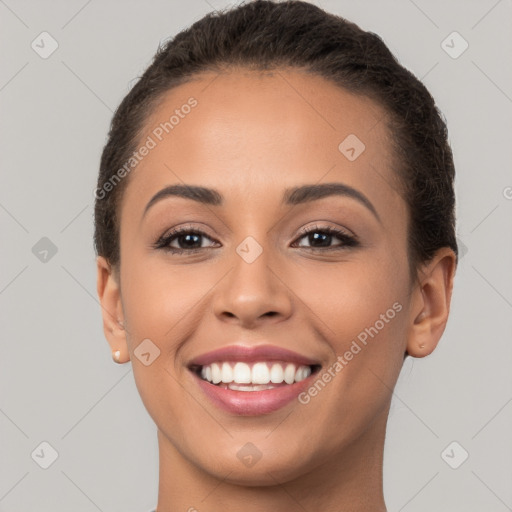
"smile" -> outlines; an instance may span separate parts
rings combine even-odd
[[[264,345],[254,346],[232,345],[202,355],[190,361],[187,366],[199,388],[209,401],[214,405],[229,413],[243,416],[268,414],[278,410],[297,398],[321,367],[318,361],[279,347]]]
[[[290,385],[296,382],[300,382],[310,376],[312,372],[312,366],[300,365],[288,362],[258,362],[254,363],[238,362],[218,362],[200,367],[199,373],[202,379],[219,386],[228,389],[242,391],[258,391],[266,389],[272,389],[279,385]]]

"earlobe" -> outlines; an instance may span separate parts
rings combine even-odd
[[[456,267],[456,259],[455,254],[451,249],[446,247],[439,250],[429,263],[422,269],[418,284],[413,292],[409,333],[407,341],[407,354],[417,358],[427,356],[435,349],[445,329],[449,315],[454,276]]]
[[[122,307],[118,277],[109,262],[102,256],[97,256],[97,291],[101,307],[104,334],[110,346],[113,360],[118,363],[124,363],[130,360],[126,337],[126,331],[124,323],[124,315]]]

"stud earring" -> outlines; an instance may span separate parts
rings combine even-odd
[[[120,351],[118,350],[112,353],[113,360],[117,363],[120,363]]]

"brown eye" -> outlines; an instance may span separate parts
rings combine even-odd
[[[315,226],[315,227],[303,230],[301,236],[298,240],[306,238],[308,245],[298,244],[299,247],[315,249],[340,249],[346,247],[354,247],[360,244],[355,237],[350,235],[343,231],[332,227],[321,227]],[[339,242],[332,246],[332,242],[337,238]]]
[[[203,232],[198,230],[187,228],[179,228],[164,235],[154,244],[154,248],[159,249],[163,249],[174,254],[191,253],[196,252],[202,249],[211,247],[215,242]],[[202,243],[205,238],[213,242],[213,244],[205,245]]]

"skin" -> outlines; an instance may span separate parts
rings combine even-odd
[[[158,512],[193,510],[254,512],[272,510],[385,511],[382,483],[383,447],[391,396],[406,354],[423,358],[434,350],[447,324],[456,257],[449,248],[440,249],[430,262],[417,268],[417,279],[410,279],[406,239],[408,212],[397,186],[384,111],[368,98],[355,96],[320,77],[283,69],[271,73],[237,70],[219,75],[207,73],[170,91],[149,118],[141,141],[193,95],[199,103],[140,163],[130,176],[120,209],[120,268],[112,268],[103,257],[97,257],[98,293],[102,306],[104,330],[112,351],[120,350],[120,363],[131,360],[136,383],[146,409],[157,425],[160,462]],[[319,360],[325,370],[350,348],[352,341],[397,302],[403,307],[322,390],[305,405],[295,400],[276,412],[257,416],[238,416],[219,409],[206,398],[185,365],[195,356],[238,342],[249,345],[270,343]],[[280,204],[287,187],[330,182],[348,184],[369,198],[379,218],[354,198],[335,195],[293,206]],[[169,197],[156,203],[143,215],[147,203],[162,187],[182,183],[214,188],[224,196],[223,206],[204,205],[190,199]],[[193,227],[206,233],[195,246],[204,247],[194,254],[174,254],[152,247],[159,237],[177,226]],[[344,243],[335,237],[323,247],[298,231],[304,227],[321,233],[324,226],[338,228],[357,236],[360,246],[331,249]],[[365,151],[350,162],[337,147],[351,133],[365,143]],[[249,265],[235,250],[248,235],[261,245],[263,253]],[[159,347],[160,356],[147,367],[133,353],[146,337]],[[241,463],[236,452],[250,441],[263,455],[252,468]],[[182,238],[171,245],[186,248]]]

